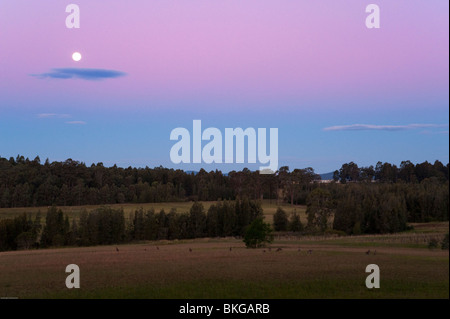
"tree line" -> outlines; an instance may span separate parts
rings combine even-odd
[[[388,163],[383,163],[379,161],[374,168],[373,165],[366,167],[359,167],[356,163],[352,162],[343,164],[340,169],[335,171],[333,174],[333,179],[342,183],[367,181],[366,182],[376,181],[388,183],[404,182],[405,183],[419,183],[425,179],[434,177],[441,181],[449,181],[449,164],[445,165],[439,161],[436,161],[432,164],[426,161],[415,165],[409,161],[402,161],[399,168],[398,166]]]
[[[253,223],[262,230],[256,234],[269,232],[268,226],[262,221],[263,211],[260,202],[245,198],[232,201],[219,201],[206,211],[201,203],[194,202],[189,212],[178,213],[173,208],[168,214],[163,210],[156,212],[152,209],[146,211],[142,209],[136,210],[132,216],[125,218],[123,210],[101,207],[89,212],[83,210],[78,218],[70,222],[68,216],[54,206],[48,209],[43,227],[40,212],[33,219],[25,214],[9,219],[0,220],[0,250],[28,249],[33,247],[82,246],[112,244],[143,240],[168,240],[207,237],[240,236],[246,235],[247,226]],[[279,206],[273,217],[273,226],[276,231],[289,231],[301,234],[324,233],[331,231],[352,235],[382,233],[392,233],[406,230],[411,222],[449,221],[449,195],[448,183],[443,183],[436,178],[428,178],[417,184],[356,183],[340,184],[321,184],[307,195],[307,224],[303,225],[299,215],[295,210],[289,215]],[[250,246],[258,247],[260,243],[258,237],[246,239]]]
[[[31,161],[20,156],[8,160],[0,157],[0,207],[90,205],[125,203],[140,203],[174,201],[220,200],[206,212],[195,203],[189,213],[136,211],[131,223],[120,211],[103,208],[81,214],[79,221],[71,221],[59,211],[51,208],[46,215],[45,229],[41,229],[40,214],[33,220],[25,215],[0,222],[0,238],[3,249],[29,248],[38,243],[42,246],[85,245],[106,244],[134,240],[175,239],[215,236],[243,235],[245,227],[263,213],[258,201],[265,198],[276,200],[279,205],[283,202],[307,205],[307,224],[303,225],[295,212],[289,216],[279,209],[273,218],[275,231],[314,232],[339,231],[349,234],[384,233],[401,231],[408,228],[410,222],[449,221],[449,163],[445,166],[437,160],[434,164],[426,162],[415,165],[408,161],[402,162],[400,166],[379,162],[376,166],[360,167],[352,162],[344,164],[335,172],[331,183],[317,183],[319,178],[312,168],[290,170],[287,166],[281,167],[274,175],[263,175],[248,170],[232,171],[228,175],[218,171],[192,173],[160,167],[154,168],[134,168],[104,167],[102,163],[92,164],[89,168],[84,164],[70,159],[64,162],[41,163],[38,157]]]
[[[441,182],[435,178],[424,179],[420,184],[407,184],[353,185],[347,185],[336,194],[337,201],[335,207],[333,228],[344,231],[349,234],[372,233],[391,233],[406,230],[409,223],[440,221],[449,221],[449,184]]]
[[[106,167],[101,163],[90,165],[70,159],[63,162],[51,162],[47,159],[43,164],[38,156],[33,160],[20,156],[8,159],[0,157],[0,207],[61,206],[98,205],[129,203],[141,203],[187,201],[200,201],[233,200],[246,197],[253,200],[265,199],[276,200],[278,204],[284,201],[293,204],[306,204],[308,194],[319,185],[313,182],[320,180],[320,176],[316,174],[312,168],[290,170],[288,166],[283,166],[274,174],[262,174],[245,169],[224,174],[217,170],[208,172],[203,169],[196,173],[159,167],[151,168],[137,168]],[[333,178],[342,184],[372,182],[418,184],[427,179],[434,178],[443,183],[449,180],[449,163],[445,166],[437,160],[434,164],[426,162],[414,165],[409,161],[403,161],[400,166],[378,162],[375,167],[360,167],[352,162],[343,164],[340,170],[335,171]]]
[[[450,208],[449,201],[449,187],[448,182],[444,183],[433,177],[416,184],[404,184],[400,183],[392,184],[355,183],[341,184],[323,184],[311,191],[307,197],[307,223],[304,227],[294,209],[289,217],[284,209],[278,208],[273,217],[274,231],[288,231],[308,233],[334,231],[350,235],[369,234],[377,234],[401,232],[410,228],[409,223],[440,221],[448,221]]]
[[[85,246],[117,244],[143,240],[161,240],[188,239],[206,237],[243,236],[247,227],[256,219],[263,217],[263,211],[259,202],[246,199],[231,201],[220,201],[213,205],[206,211],[201,203],[195,201],[188,212],[178,213],[173,209],[167,213],[163,210],[157,212],[153,209],[146,210],[138,209],[129,217],[125,216],[123,210],[106,207],[100,207],[89,212],[85,211],[81,212],[78,219],[74,219],[70,222],[68,216],[55,206],[48,208],[44,223],[41,223],[41,217],[38,213],[34,219],[25,214],[9,219],[0,220],[0,251],[21,249],[72,246]]]

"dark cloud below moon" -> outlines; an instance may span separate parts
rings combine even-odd
[[[31,74],[31,76],[36,77],[40,79],[50,78],[55,79],[76,79],[89,80],[93,81],[107,79],[116,78],[126,76],[126,73],[118,71],[113,70],[101,69],[73,68],[55,68],[50,72],[38,74]]]

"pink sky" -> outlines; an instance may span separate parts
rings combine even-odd
[[[237,1],[133,1],[133,6],[124,1],[73,1],[81,7],[81,29],[65,29],[65,3],[50,1],[31,2],[22,0],[8,1],[0,3],[0,55],[1,61],[0,92],[13,98],[25,90],[30,94],[40,97],[50,94],[76,96],[80,92],[93,98],[106,94],[119,98],[150,99],[191,98],[267,100],[286,99],[308,101],[326,97],[330,100],[350,98],[367,99],[374,96],[401,97],[413,94],[434,98],[448,85],[448,2],[408,1],[374,1],[381,7],[381,30],[370,30],[365,27],[365,7],[368,3],[359,0],[345,1]],[[56,67],[106,68],[126,72],[128,76],[119,80],[99,83],[93,89],[91,83],[79,81],[68,84],[50,80],[38,81],[27,74],[47,72]],[[71,62],[70,55],[77,50],[84,55],[80,63]]]

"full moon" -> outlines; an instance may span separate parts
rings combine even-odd
[[[82,57],[80,53],[78,52],[74,52],[72,55],[72,59],[77,62],[81,60]]]

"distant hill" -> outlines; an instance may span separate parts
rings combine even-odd
[[[196,175],[200,172],[196,171],[194,171],[188,170],[190,171],[185,171],[186,174],[192,174]],[[222,172],[222,173],[224,176],[228,176],[228,172],[226,173]]]
[[[334,172],[328,172],[330,173],[319,174],[322,180],[332,180]],[[198,171],[184,171],[188,174],[192,174],[197,175],[198,173]],[[228,173],[223,173],[224,176],[228,176]]]
[[[318,174],[320,175],[322,180],[332,180],[333,178],[333,176],[334,172],[328,172],[330,173]]]

